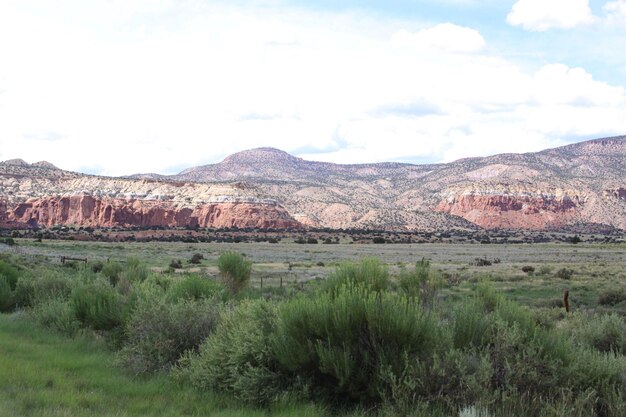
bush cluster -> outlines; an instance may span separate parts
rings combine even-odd
[[[376,258],[365,258],[358,263],[350,262],[346,262],[339,265],[333,273],[332,272],[327,280],[326,289],[331,292],[335,289],[345,285],[361,285],[372,291],[379,292],[388,288],[390,283],[389,273],[386,265]]]
[[[136,373],[151,372],[170,368],[175,364],[183,353],[195,350],[213,330],[219,318],[219,311],[214,302],[204,300],[200,301],[186,300],[179,303],[172,303],[162,300],[147,299],[139,302],[128,322],[125,329],[125,343],[118,358],[124,367]]]
[[[224,287],[217,282],[195,275],[190,275],[172,286],[168,295],[173,301],[184,300],[194,300],[207,299],[219,294],[223,291]]]
[[[272,347],[272,341],[276,330],[278,313],[276,305],[264,300],[245,300],[232,310],[225,312],[215,332],[209,336],[201,346],[198,354],[189,353],[182,358],[176,374],[182,380],[188,381],[197,388],[227,393],[242,401],[257,405],[266,405],[277,398],[286,387],[287,378],[278,371],[278,366]]]
[[[113,338],[121,365],[136,373],[171,371],[182,382],[200,389],[222,393],[256,406],[267,406],[278,399],[291,398],[307,401],[323,401],[329,408],[356,407],[400,416],[436,410],[441,415],[494,415],[619,417],[626,414],[626,323],[619,315],[561,314],[558,326],[549,323],[555,321],[505,298],[488,285],[480,284],[462,299],[441,306],[436,295],[440,279],[424,258],[410,270],[402,269],[395,283],[385,263],[373,258],[339,265],[324,284],[311,289],[283,292],[279,300],[261,298],[258,290],[241,291],[249,282],[252,264],[239,253],[226,252],[217,259],[223,284],[198,275],[149,273],[145,265],[131,258],[124,265],[113,262],[103,264],[102,269],[86,266],[43,273],[0,263],[0,309],[11,310],[16,306],[29,307],[28,316],[37,323],[68,335],[93,331]],[[618,295],[609,294],[606,304],[623,302]]]

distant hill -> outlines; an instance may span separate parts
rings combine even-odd
[[[219,163],[190,168],[176,175],[140,174],[125,178],[100,178],[61,171],[46,163],[29,165],[22,161],[0,162],[0,199],[4,199],[8,210],[4,217],[18,220],[10,207],[29,198],[76,193],[114,196],[122,206],[125,198],[137,205],[139,201],[161,201],[192,209],[211,202],[236,201],[252,204],[274,203],[293,224],[316,227],[405,230],[438,230],[484,228],[555,230],[575,228],[579,230],[626,229],[626,136],[587,141],[534,153],[497,155],[479,158],[468,158],[445,164],[420,165],[389,163],[347,165],[308,161],[273,148],[259,148],[233,154]],[[38,189],[29,193],[15,183],[6,180],[17,171],[23,172],[21,177],[40,178]],[[42,178],[58,178],[52,185]],[[155,196],[155,190],[168,190]],[[251,223],[248,218],[240,224]]]

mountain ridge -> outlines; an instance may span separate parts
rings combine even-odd
[[[6,207],[32,199],[67,196],[79,194],[94,195],[94,188],[106,190],[106,198],[116,198],[114,207],[121,207],[124,199],[137,205],[137,201],[157,201],[175,208],[203,212],[198,207],[227,199],[253,205],[272,200],[284,213],[269,216],[289,220],[281,225],[311,227],[405,230],[437,230],[478,227],[488,229],[498,228],[556,230],[575,224],[604,225],[609,228],[626,229],[626,135],[596,139],[530,153],[497,155],[459,159],[451,163],[420,165],[392,162],[356,164],[338,164],[305,160],[278,149],[265,147],[236,152],[218,163],[192,167],[174,175],[138,174],[126,177],[97,177],[60,170],[48,163],[0,163],[0,196]],[[28,222],[33,218],[19,218],[10,208],[3,217]],[[41,183],[33,187],[18,179],[30,178]],[[257,224],[249,218],[240,224]]]

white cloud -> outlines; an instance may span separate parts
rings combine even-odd
[[[514,26],[520,26],[527,30],[536,31],[544,31],[555,28],[564,29],[568,29],[583,25],[588,25],[594,22],[595,18],[589,6],[589,0],[518,0],[514,5],[507,17],[507,22]]]
[[[614,24],[626,24],[626,0],[617,0],[615,1],[611,1],[607,3],[603,6],[603,10],[607,16],[606,18],[609,23]]]
[[[300,149],[339,149],[308,156],[338,162],[370,162],[411,158],[441,161],[498,152],[538,150],[572,136],[591,136],[626,132],[624,88],[597,81],[587,70],[556,64],[531,71],[491,51],[477,30],[448,23],[424,28],[424,24],[368,17],[362,14],[309,12],[298,9],[239,8],[232,6],[210,6],[205,3],[164,1],[155,8],[147,0],[139,10],[131,7],[132,2],[72,1],[43,2],[0,2],[0,116],[0,156],[5,159],[20,157],[31,162],[44,159],[66,169],[102,166],[102,173],[112,175],[140,172],[174,172],[190,166],[214,161],[230,153],[259,146],[274,146],[291,152]]]
[[[419,50],[430,49],[452,52],[470,53],[479,51],[484,47],[485,41],[481,34],[476,30],[471,28],[459,26],[451,23],[444,23],[413,33],[402,30],[393,35],[393,43],[398,46],[411,47]]]
[[[624,103],[624,88],[612,86],[605,83],[594,80],[591,74],[580,68],[569,68],[562,64],[551,64],[543,67],[534,75],[532,97],[539,105],[558,105],[562,104],[585,107],[602,106],[610,107],[619,105]]]

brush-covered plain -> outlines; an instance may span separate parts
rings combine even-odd
[[[497,245],[316,245],[253,243],[240,244],[120,243],[48,241],[37,242],[18,239],[15,247],[0,249],[0,350],[0,414],[44,416],[69,415],[303,415],[422,416],[621,416],[626,414],[626,247],[622,245],[579,244]],[[571,313],[564,312],[562,295],[567,288]],[[60,256],[87,259],[60,263]]]

